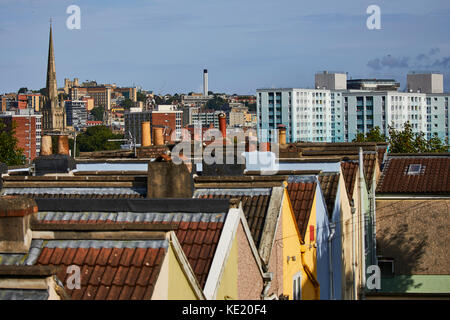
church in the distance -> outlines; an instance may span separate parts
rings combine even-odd
[[[58,97],[54,53],[52,35],[52,27],[50,23],[49,49],[48,56],[46,91],[44,98],[42,111],[43,117],[42,121],[43,133],[45,134],[58,133],[62,133],[66,131],[66,117],[64,105],[64,101],[60,103]]]

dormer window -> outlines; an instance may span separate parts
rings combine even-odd
[[[421,164],[410,164],[408,168],[407,174],[412,175],[416,174],[420,174],[421,172],[422,167]]]

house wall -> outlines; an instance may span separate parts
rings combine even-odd
[[[169,261],[170,259],[168,254],[166,254],[164,258],[158,278],[156,281],[151,300],[168,300],[169,275]]]
[[[248,239],[241,222],[238,227],[237,233],[238,251],[238,280],[237,284],[238,288],[238,299],[243,300],[260,300],[263,289],[264,283],[261,272],[258,266],[256,259],[251,250]]]
[[[220,282],[217,292],[216,296],[216,300],[238,300],[238,269],[237,271],[238,263],[238,240],[236,235],[233,240],[233,243],[228,256]]]
[[[168,270],[168,300],[198,300],[193,289],[178,260],[171,245],[168,252],[169,267]]]
[[[316,189],[316,228],[315,226],[316,234],[317,270],[317,276],[320,286],[320,299],[330,299],[330,283],[331,279],[330,274],[330,260],[328,238],[330,234],[329,223],[326,205],[323,196],[321,188],[319,184],[317,184]]]
[[[296,226],[294,214],[291,206],[287,189],[285,189],[284,192],[282,206],[282,213],[281,218],[283,234],[282,245],[283,277],[283,294],[288,295],[291,301],[293,298],[293,277],[301,271],[301,281],[302,293],[303,291],[303,287],[308,285],[309,280],[306,273],[303,268],[300,251],[301,251],[300,235],[297,227]],[[295,261],[291,258],[295,256]],[[288,262],[287,257],[290,257]]]
[[[316,280],[317,278],[317,256],[316,243],[317,239],[316,235],[317,225],[317,191],[313,201],[310,216],[305,235],[304,243],[304,247],[306,250],[304,257],[305,264],[307,265],[312,272]],[[306,278],[304,282],[302,280],[302,299],[307,300],[311,300],[320,298],[320,288],[315,288],[310,278]],[[314,239],[312,242],[310,236],[311,230],[311,226],[315,227],[314,228]]]
[[[273,279],[271,285],[269,289],[268,296],[275,294],[278,298],[283,292],[283,243],[282,245],[283,237],[283,230],[281,214],[278,218],[276,232],[269,260],[268,267],[268,272],[273,272]]]

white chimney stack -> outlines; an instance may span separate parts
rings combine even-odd
[[[203,94],[204,96],[208,96],[208,73],[207,69],[204,69],[203,72]]]

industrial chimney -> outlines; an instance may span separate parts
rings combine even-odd
[[[204,69],[203,72],[203,92],[204,90],[203,94],[205,97],[208,96],[208,73],[207,69]]]

